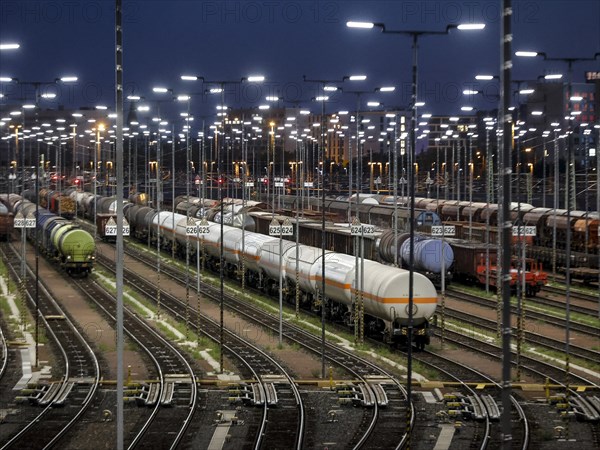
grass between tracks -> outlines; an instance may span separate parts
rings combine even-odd
[[[459,321],[451,320],[446,319],[446,325],[452,330],[470,338],[477,340],[481,340],[499,347],[502,341],[497,337],[496,333],[491,330],[477,327],[472,324]],[[525,341],[523,346],[522,351],[532,358],[542,359],[555,362],[560,361],[564,362],[566,358],[566,353],[534,345]],[[569,359],[571,365],[578,366],[600,373],[600,363],[596,363],[574,357],[571,355]],[[516,350],[516,342],[513,338],[512,348]]]
[[[544,305],[536,305],[536,301],[535,297],[524,298],[523,304],[525,309],[525,315],[527,310],[535,311],[547,314],[553,317],[561,319],[565,317],[565,310],[558,307],[552,307]],[[598,328],[600,328],[600,321],[598,318],[588,315],[575,312],[570,312],[570,320],[574,322]],[[497,297],[495,293],[488,293],[476,287],[460,286],[453,285],[453,289],[457,291],[462,292],[491,300],[496,301]],[[511,305],[517,308],[518,300],[514,295],[511,299]]]
[[[596,288],[584,286],[576,285],[571,285],[570,290],[574,292],[594,296],[598,296],[598,289]],[[548,286],[560,289],[564,289],[566,284],[558,282],[548,281]],[[551,275],[548,276],[551,278]]]
[[[18,311],[16,318],[11,309],[7,295],[0,293],[0,309],[5,322],[9,328],[10,335],[5,335],[5,339],[13,339],[20,340],[25,338],[24,331],[33,330],[32,325],[32,319],[27,308],[22,303],[20,294],[10,276],[9,270],[4,261],[0,259],[0,276],[4,281],[6,285],[8,295],[13,295],[13,302]],[[43,331],[40,335],[40,344],[42,340]]]

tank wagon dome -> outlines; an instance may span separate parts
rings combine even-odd
[[[448,243],[438,239],[432,239],[421,236],[415,236],[414,249],[414,261],[416,269],[437,273],[442,273],[442,269],[441,265],[443,259],[445,269],[448,270],[454,262],[454,253],[451,247]],[[403,261],[408,264],[410,257],[410,239],[407,239],[401,244],[400,251]]]
[[[375,205],[379,205],[379,203],[376,199],[372,198],[365,198],[365,199],[360,201],[361,204]]]

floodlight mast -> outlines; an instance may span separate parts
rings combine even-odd
[[[409,174],[410,216],[409,271],[408,315],[407,336],[407,381],[406,386],[408,402],[411,406],[407,415],[407,422],[409,422],[412,405],[410,401],[412,393],[412,350],[414,303],[414,250],[415,218],[415,186],[416,182],[414,166],[416,151],[417,103],[418,59],[418,37],[429,35],[447,35],[452,29],[465,30],[480,30],[485,28],[485,24],[447,24],[445,31],[407,30],[388,30],[384,23],[350,21],[346,23],[347,27],[368,29],[377,28],[384,34],[406,35],[412,37],[412,49],[413,53],[412,76],[411,118],[410,147],[409,151],[410,159],[408,168]],[[410,423],[406,424],[410,429]]]

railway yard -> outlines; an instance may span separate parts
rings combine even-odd
[[[219,264],[217,247],[209,248],[216,237],[177,236],[180,222],[189,224],[189,216],[155,211],[131,201],[124,212],[132,229],[124,250],[125,411],[124,441],[127,448],[403,448],[427,449],[500,448],[503,444],[499,420],[504,407],[511,408],[512,449],[594,449],[600,446],[600,335],[598,287],[590,283],[570,286],[567,316],[565,282],[551,277],[536,294],[513,298],[513,387],[510,406],[501,403],[502,352],[499,339],[498,298],[495,290],[454,281],[438,295],[436,313],[426,319],[423,336],[407,356],[406,341],[394,339],[407,325],[395,316],[388,323],[367,307],[364,333],[354,315],[346,316],[329,304],[328,321],[322,329],[319,295],[295,287],[302,270],[287,269],[280,323],[277,285],[271,276],[252,276],[252,253],[244,247],[225,248],[226,258]],[[113,448],[117,373],[115,281],[116,248],[98,227],[93,271],[80,273],[73,265],[79,254],[63,259],[34,242],[43,242],[33,228],[24,246],[17,231],[2,243],[2,359],[0,385],[0,448]],[[80,217],[50,219],[39,233],[54,243],[54,233],[85,232],[94,235],[93,215],[85,214],[86,195],[71,192]],[[253,230],[261,230],[261,211],[231,207],[230,223],[254,221]],[[93,205],[94,214],[114,213],[114,198]],[[342,251],[344,231],[331,232],[331,251]],[[247,230],[246,245],[251,241],[268,249],[267,239]],[[8,208],[32,208],[16,197],[4,196]],[[412,367],[411,402],[407,402],[406,373],[409,360]],[[293,242],[285,241],[286,266],[292,268]],[[225,226],[224,236],[245,235],[238,229]],[[343,298],[326,288],[326,295],[343,305]],[[327,270],[345,267],[341,256]],[[143,229],[137,216],[157,225]],[[39,334],[36,341],[35,310],[39,310]],[[312,232],[309,223],[303,225],[303,240]],[[216,235],[222,224],[212,223],[208,226]],[[565,349],[565,330],[569,330],[569,347]],[[371,298],[367,286],[361,292],[365,299]],[[220,270],[229,275],[221,285]],[[425,276],[421,288],[429,289]]]
[[[0,4],[0,450],[600,450],[600,1],[276,1],[12,1]]]

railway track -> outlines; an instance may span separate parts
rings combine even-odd
[[[570,290],[571,308],[578,305],[584,313],[589,309],[589,314],[598,314],[598,293],[594,294],[590,294],[576,290]],[[548,285],[543,287],[537,297],[539,298],[540,294],[544,295],[544,298],[553,299],[557,299],[555,304],[564,306],[566,293],[566,288],[560,288]]]
[[[124,331],[148,356],[152,360],[155,370],[154,380],[137,389],[134,395],[137,403],[151,408],[151,412],[140,427],[124,439],[128,448],[174,448],[181,442],[196,410],[198,398],[196,379],[193,368],[182,353],[133,312],[124,307]],[[114,297],[90,278],[72,280],[90,302],[94,303],[112,322],[116,323],[116,303]]]
[[[2,380],[6,372],[8,365],[9,356],[8,352],[8,348],[6,339],[1,322],[0,324],[0,349],[1,353],[0,366],[0,380]]]
[[[528,305],[526,314],[529,319],[536,320],[563,328],[566,326],[564,318],[560,318],[541,311],[532,309],[531,304],[533,299],[529,298],[525,301]],[[447,294],[464,301],[489,308],[497,308],[497,301],[467,293],[452,288],[447,291]],[[571,330],[577,332],[594,337],[598,337],[599,331],[597,327],[578,322],[571,319],[570,326]],[[517,306],[511,306],[511,313],[516,315],[518,312]]]
[[[458,346],[496,360],[502,360],[502,348],[494,344],[480,340],[480,337],[472,337],[450,330],[445,330],[445,334],[444,339],[449,341]],[[565,378],[565,371],[564,367],[558,367],[546,362],[521,354],[519,361],[522,370],[527,371],[541,384],[545,383],[548,377],[554,383],[560,385]],[[570,373],[569,378],[570,382],[596,389],[600,389],[598,382],[589,379],[581,375]],[[516,351],[511,351],[512,355],[516,358]],[[439,337],[439,331],[435,334]]]
[[[254,380],[257,384],[252,392],[252,400],[262,411],[260,420],[256,427],[256,434],[254,448],[302,448],[302,444],[305,416],[303,402],[291,375],[273,358],[259,348],[247,342],[244,338],[224,329],[224,346],[228,353],[238,360],[241,367],[245,367],[243,374],[246,378]],[[161,291],[161,308],[177,319],[183,321],[189,316],[186,310],[188,306],[169,292]],[[125,282],[147,297],[152,298],[156,295],[156,285],[150,282],[142,275],[126,269],[124,274]],[[202,315],[202,328],[201,333],[217,342],[220,335],[220,325],[205,315]],[[113,265],[111,259],[102,256],[97,260],[108,271],[112,271]],[[240,384],[237,390],[243,392],[247,389]]]
[[[342,367],[361,381],[360,385],[365,390],[368,404],[373,407],[371,418],[364,423],[351,439],[350,446],[356,448],[399,448],[407,439],[406,430],[398,426],[398,417],[405,417],[410,414],[410,425],[414,424],[414,412],[411,405],[410,413],[406,412],[406,394],[402,385],[389,373],[384,371],[370,362],[359,357],[332,344],[326,344],[326,358],[332,363]],[[279,325],[278,318],[267,313],[263,310],[233,296],[226,294],[224,298],[225,306],[250,321],[259,323],[274,333],[278,333]],[[321,354],[321,340],[299,327],[284,323],[284,337],[316,354]],[[221,295],[219,290],[209,284],[202,284],[203,295],[218,301]],[[163,267],[167,274],[183,285],[185,281],[180,271],[173,265]],[[387,405],[384,409],[378,404],[374,390],[378,392],[384,391]],[[128,255],[153,266],[146,254],[129,252]],[[372,387],[371,379],[379,379],[381,382]],[[310,435],[311,431],[307,429],[305,435]],[[389,427],[395,422],[394,428]]]
[[[440,381],[455,381],[461,384],[461,390],[464,394],[461,401],[473,416],[471,425],[475,428],[469,432],[469,427],[464,427],[469,434],[465,436],[461,428],[461,435],[453,438],[453,443],[465,447],[484,449],[502,447],[502,439],[500,427],[498,423],[502,409],[501,394],[501,386],[488,376],[470,367],[452,360],[432,351],[424,351],[414,356],[416,360],[440,373]],[[515,396],[510,395],[512,422],[519,425],[512,430],[512,448],[527,449],[530,443],[530,425],[526,414]],[[483,383],[495,385],[495,389],[486,389],[485,394],[475,391],[468,383]]]
[[[455,310],[447,307],[445,308],[446,316],[462,322],[476,325],[478,329],[486,330],[490,336],[496,334],[497,328],[497,322],[462,311]],[[554,351],[561,353],[565,351],[564,341],[560,341],[534,332],[525,330],[525,341],[530,344],[535,344]],[[591,364],[597,364],[600,359],[600,352],[572,344],[570,346],[570,356],[578,358]],[[513,326],[513,335],[516,335],[517,331]]]
[[[48,336],[53,340],[61,355],[62,367],[55,367],[61,378],[53,383],[40,384],[29,390],[23,400],[42,406],[41,412],[31,414],[35,409],[24,410],[28,423],[24,425],[3,444],[2,449],[15,448],[49,448],[55,446],[82,417],[92,404],[98,389],[101,372],[99,362],[91,347],[56,301],[41,283],[39,291],[39,316]],[[2,251],[5,262],[13,274],[14,278],[18,279],[17,268],[20,263],[21,255],[12,245],[2,245]],[[27,267],[28,273],[26,286],[28,303],[35,314],[35,301],[30,294],[35,288],[34,284],[35,276]],[[20,422],[24,418],[19,416]]]
[[[587,291],[594,290],[598,290],[599,286],[598,277],[593,281],[583,281],[575,278],[572,275],[571,280],[571,285],[575,287],[579,290]],[[552,277],[552,280],[558,283],[566,284],[566,277],[562,275],[553,276],[549,273],[549,277]]]
[[[581,385],[588,388],[592,391],[600,389],[600,385],[596,381],[592,381],[582,376],[571,373],[567,374],[564,369],[521,355],[518,363],[523,371],[527,372],[540,384],[549,382],[559,387],[562,392],[562,402],[568,403],[575,414],[587,421],[579,422],[572,422],[571,427],[576,423],[580,433],[584,433],[593,443],[591,448],[596,448],[600,443],[600,434],[596,423],[598,419],[592,419],[592,416],[597,416],[600,412],[593,404],[597,402],[592,393],[586,393],[580,390]],[[488,359],[502,362],[502,349],[498,346],[481,341],[453,331],[445,331],[445,340],[459,347],[482,355]],[[517,366],[514,350],[511,365]],[[547,420],[551,423],[555,416],[550,416]],[[539,417],[537,422],[546,425]],[[576,389],[572,386],[580,386]],[[584,405],[582,409],[579,405]],[[590,416],[586,416],[589,411]]]

